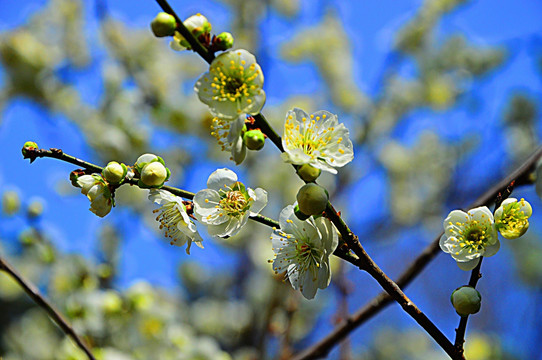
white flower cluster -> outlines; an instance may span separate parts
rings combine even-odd
[[[508,198],[504,200],[494,214],[485,206],[472,209],[467,212],[456,210],[452,211],[443,222],[444,232],[440,240],[440,246],[443,251],[451,255],[461,269],[466,270],[472,270],[477,266],[482,256],[487,257],[495,255],[500,247],[498,232],[506,239],[514,239],[522,235],[527,231],[529,224],[528,219],[532,213],[532,209],[529,203],[523,199]]]

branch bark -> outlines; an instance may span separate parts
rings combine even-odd
[[[19,285],[36,304],[44,309],[48,313],[50,317],[61,329],[66,334],[67,334],[86,355],[91,360],[96,360],[88,346],[82,338],[78,336],[75,331],[57,309],[44,298],[34,284],[21,275],[0,255],[0,271],[4,272],[19,284]]]

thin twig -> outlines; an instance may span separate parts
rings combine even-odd
[[[19,284],[19,285],[36,304],[46,310],[46,311],[54,322],[61,328],[63,332],[72,338],[72,339],[77,345],[87,356],[91,360],[96,360],[91,351],[82,338],[80,338],[74,330],[61,314],[59,311],[42,296],[36,286],[22,276],[0,255],[0,271],[3,271]]]
[[[331,349],[351,332],[357,328],[377,314],[392,302],[392,298],[385,291],[379,294],[334,329],[324,338],[317,343],[308,348],[297,355],[293,360],[306,360],[324,357],[328,354]],[[515,180],[515,186],[529,184],[529,175],[534,169],[538,160],[542,155],[542,147],[540,147],[532,154],[508,176],[502,179],[471,204],[469,208],[486,205],[487,206],[494,202],[499,193],[505,192],[508,186]],[[440,253],[439,240],[443,233],[442,231],[408,267],[398,278],[397,283],[403,289],[412,282],[424,269],[436,255]]]
[[[465,335],[468,319],[468,315],[466,316],[461,316],[459,324],[456,330],[456,336],[454,346],[456,347],[456,351],[460,354],[464,353],[463,345],[465,341]],[[480,257],[480,260],[477,266],[472,270],[470,278],[468,285],[474,288],[476,287],[478,281],[481,277],[481,273],[480,271],[482,263],[483,257]]]

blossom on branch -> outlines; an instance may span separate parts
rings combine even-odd
[[[212,28],[212,26],[206,17],[198,13],[191,16],[182,23],[191,33],[197,40],[204,43],[208,41]],[[187,40],[177,31],[174,30],[173,39],[170,43],[171,48],[176,51],[190,50],[191,46]]]
[[[246,115],[243,114],[233,120],[226,120],[215,117],[211,126],[212,131],[211,133],[217,140],[223,151],[230,151],[232,155],[230,159],[234,161],[238,165],[242,163],[246,156],[246,146],[243,140],[243,134],[246,130],[245,123]]]
[[[193,200],[194,206],[194,216],[202,223],[207,226],[209,234],[214,237],[226,237],[235,235],[248,220],[249,216],[255,216],[264,208],[267,203],[267,192],[260,188],[255,189],[247,188],[242,183],[238,181],[237,175],[231,170],[225,168],[217,170],[211,174],[207,182],[207,189],[200,190],[195,196]]]
[[[149,195],[150,200],[162,206],[158,209],[152,211],[155,213],[159,213],[156,220],[160,222],[160,229],[165,229],[165,236],[171,239],[170,244],[180,246],[187,244],[186,253],[190,255],[190,248],[193,242],[202,249],[203,247],[201,243],[203,240],[197,231],[196,226],[189,216],[181,198],[170,193],[170,192],[163,190],[151,189]]]
[[[331,270],[329,264],[329,257],[338,246],[338,235],[331,222],[326,217],[319,217],[315,219],[311,216],[308,220],[302,221],[294,214],[294,205],[289,205],[281,211],[279,222],[281,229],[273,232],[271,237],[275,258],[273,264],[273,268],[276,274],[286,272],[286,275],[294,289],[299,289],[305,298],[310,299],[314,298],[318,288],[324,289],[329,285],[331,277]]]
[[[80,188],[81,186],[81,193],[87,196],[91,203],[90,211],[100,217],[104,217],[110,212],[113,205],[113,201],[112,194],[105,180],[100,175],[95,174],[91,175],[82,175],[77,178],[77,183]]]
[[[500,247],[500,243],[498,237],[493,215],[487,207],[484,206],[469,210],[467,213],[459,210],[454,210],[448,215],[443,224],[445,232],[441,238],[439,243],[441,248],[444,252],[448,253],[456,260],[459,267],[464,270],[471,270],[475,268],[479,261],[481,256],[488,257],[495,255],[498,251]]]
[[[284,161],[297,165],[309,164],[315,168],[337,174],[335,167],[341,167],[353,160],[353,145],[349,138],[349,131],[343,124],[338,122],[337,116],[326,111],[318,111],[309,115],[299,108],[295,108],[287,112],[282,143],[285,152],[282,155]]]
[[[500,207],[495,211],[495,220],[497,229],[505,239],[515,239],[523,235],[527,230],[529,226],[528,218],[532,215],[532,208],[530,204],[522,198],[519,202],[516,198],[507,198],[502,203]]]
[[[215,116],[224,119],[236,119],[243,114],[255,115],[259,113],[265,102],[266,96],[262,88],[264,79],[262,70],[256,62],[256,57],[244,49],[224,52],[215,58],[210,65],[209,71],[200,77],[194,88],[200,100],[204,103],[209,106],[211,113]]]

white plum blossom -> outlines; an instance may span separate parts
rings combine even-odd
[[[170,239],[170,245],[182,246],[187,244],[186,253],[190,255],[190,248],[193,242],[202,249],[203,247],[201,243],[203,240],[197,231],[196,226],[187,213],[186,208],[181,198],[170,193],[170,192],[163,190],[151,189],[149,195],[150,200],[162,206],[158,209],[153,210],[154,213],[159,213],[156,219],[160,224],[160,229],[165,229],[165,236]]]
[[[282,140],[284,151],[282,155],[284,161],[297,165],[309,164],[316,168],[336,174],[337,172],[336,167],[341,167],[353,160],[353,146],[349,136],[349,131],[343,124],[338,122],[337,116],[326,111],[318,111],[309,115],[299,108],[295,108],[287,112]]]
[[[245,159],[247,150],[244,142],[243,141],[243,133],[245,129],[245,123],[246,115],[242,114],[237,119],[231,120],[226,120],[216,117],[213,119],[213,123],[211,127],[212,131],[211,134],[216,138],[218,143],[223,151],[230,151],[232,155],[230,159],[234,161],[238,166]]]
[[[200,190],[195,196],[193,200],[194,208],[194,215],[198,221],[207,226],[209,234],[214,237],[226,237],[235,235],[248,220],[249,216],[255,216],[264,208],[267,203],[267,192],[260,188],[255,189],[247,188],[239,181],[236,174],[229,169],[223,168],[213,172],[208,179],[207,184],[207,189]]]
[[[259,113],[265,102],[266,96],[262,88],[264,79],[262,70],[256,62],[256,57],[244,49],[227,51],[219,55],[213,60],[207,73],[203,74],[197,82],[194,88],[200,100],[204,103],[209,106],[211,113],[215,116],[224,119],[236,119],[243,114],[255,115]]]
[[[497,229],[505,239],[514,239],[523,235],[529,229],[529,223],[528,219],[532,214],[532,206],[525,200],[523,198],[518,201],[516,198],[506,198],[495,212],[495,221]]]
[[[91,203],[90,211],[100,217],[104,217],[110,212],[113,205],[113,200],[111,192],[105,180],[99,175],[94,174],[92,175],[83,175],[77,178],[77,183],[81,188],[81,193],[87,196]]]
[[[314,298],[318,288],[324,289],[329,285],[331,277],[331,270],[329,264],[329,257],[338,246],[338,236],[336,230],[328,219],[324,217],[312,218],[302,221],[294,214],[294,205],[289,205],[281,211],[279,220],[280,230],[274,230],[271,237],[274,252],[276,256],[273,263],[273,268],[276,274],[286,272],[286,275],[294,289],[299,289],[305,298],[310,299]]]
[[[500,247],[500,243],[498,239],[498,234],[494,222],[494,218],[491,212],[486,206],[470,209],[467,213],[459,210],[452,210],[443,223],[445,232],[440,241],[440,246],[443,251],[450,254],[456,261],[458,266],[464,270],[472,270],[479,262],[481,256],[488,257],[495,255],[498,251]]]

